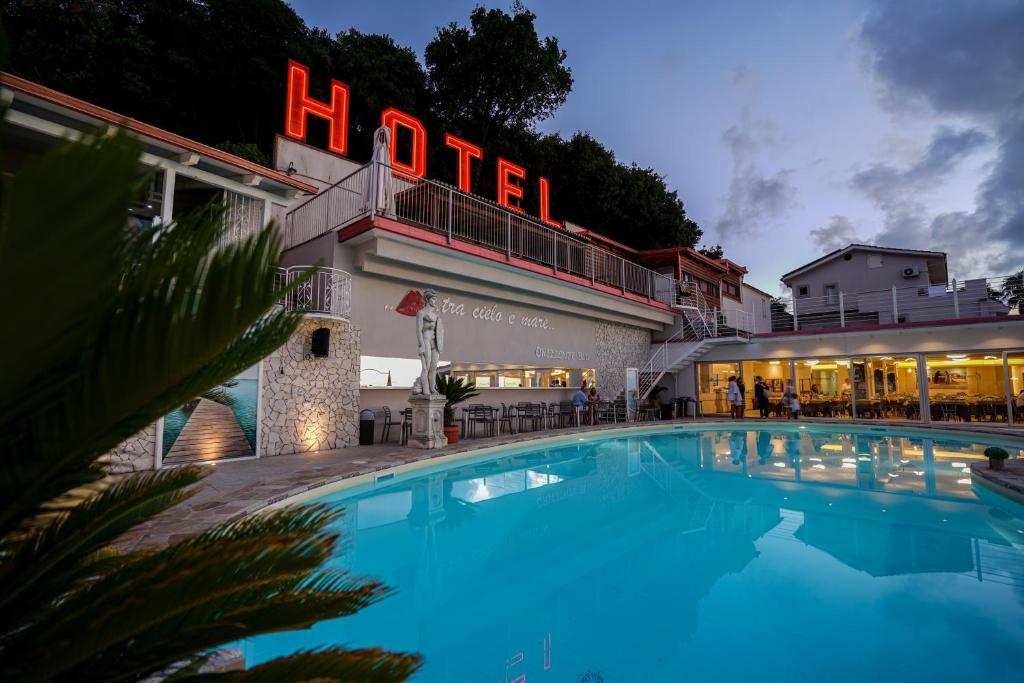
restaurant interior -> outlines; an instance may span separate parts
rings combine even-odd
[[[1014,399],[1024,388],[1024,352],[966,352],[821,358],[774,359],[698,364],[700,410],[703,415],[729,415],[727,393],[729,376],[741,377],[744,385],[744,415],[752,417],[760,416],[753,387],[758,376],[768,385],[769,417],[790,417],[783,393],[790,384],[800,398],[802,416],[844,419],[879,419],[920,421],[923,402],[932,421],[1008,423],[1012,417],[1018,425],[1024,421],[1024,415],[1013,416]]]

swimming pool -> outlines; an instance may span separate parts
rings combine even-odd
[[[410,472],[322,498],[347,510],[341,523],[346,544],[333,562],[358,574],[380,577],[398,592],[354,617],[319,623],[310,630],[268,635],[243,644],[249,665],[301,649],[339,643],[420,652],[427,660],[416,681],[462,683],[722,681],[1021,681],[1018,652],[1024,643],[1024,519],[980,501],[973,493],[967,466],[988,446],[972,435],[960,438],[854,427],[776,425],[744,429],[724,425],[697,431],[678,427],[627,434],[595,433]]]

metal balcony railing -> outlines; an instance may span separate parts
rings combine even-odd
[[[1015,315],[1021,315],[1021,302],[1024,297],[1024,284],[1019,276],[1001,276],[927,285],[899,286],[869,291],[833,291],[824,296],[801,296],[775,299],[771,305],[772,332],[861,327],[879,325],[930,322]]]
[[[291,285],[311,270],[315,270],[312,276],[294,290],[283,296],[279,303],[288,310],[300,311],[308,315],[348,319],[351,315],[352,293],[351,274],[341,270],[327,267],[304,266],[278,267],[275,273],[275,281],[282,290]]]
[[[674,303],[677,291],[676,279],[653,271],[580,239],[562,230],[550,227],[526,215],[436,181],[410,177],[382,163],[371,162],[291,211],[286,217],[286,247],[292,247],[372,215],[382,215],[444,236],[449,244],[456,241],[478,245],[511,258],[523,260],[587,281],[670,305]]]

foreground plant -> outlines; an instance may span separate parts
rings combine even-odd
[[[261,633],[305,627],[321,620],[352,614],[387,594],[384,586],[320,568],[336,547],[335,513],[323,507],[292,508],[220,525],[198,536],[161,549],[119,552],[112,544],[128,530],[188,498],[203,474],[193,467],[135,475],[112,483],[105,478],[101,458],[122,442],[181,404],[226,382],[288,340],[300,318],[278,308],[272,271],[281,245],[272,229],[231,246],[220,246],[221,220],[208,211],[164,229],[147,229],[129,239],[125,233],[126,209],[137,186],[139,147],[125,138],[64,145],[27,164],[13,179],[5,179],[0,197],[0,285],[5,293],[5,333],[0,336],[0,620],[0,681],[131,681],[176,670],[175,680],[280,681],[394,681],[406,679],[418,666],[418,658],[378,650],[324,649],[274,660],[244,672],[198,674],[211,648]]]

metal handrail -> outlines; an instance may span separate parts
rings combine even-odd
[[[275,284],[283,290],[291,286],[311,270],[315,271],[307,280],[284,295],[278,304],[291,311],[300,311],[308,315],[347,319],[351,317],[352,294],[352,284],[351,275],[345,271],[333,268],[300,265],[287,267],[278,267],[275,272]]]
[[[554,273],[566,273],[594,286],[601,285],[670,305],[674,302],[677,285],[675,278],[654,271],[594,245],[561,229],[553,228],[524,214],[434,180],[412,177],[382,162],[370,162],[288,213],[286,221],[287,246],[293,246],[333,231],[366,216],[380,214],[444,235],[449,244],[453,241],[473,243],[504,254],[508,259],[517,258],[550,267]]]
[[[775,299],[772,306],[771,327],[773,332],[856,327],[886,324],[901,324],[1016,315],[1022,315],[1020,303],[1024,288],[1020,278],[1013,275],[935,283],[926,282],[909,286],[892,286],[887,289],[859,291],[836,291],[824,296],[802,296]]]
[[[646,399],[659,381],[670,369],[669,362],[669,354],[670,344],[687,343],[698,343],[708,338],[703,328],[690,322],[684,316],[680,321],[680,329],[675,332],[663,341],[657,342],[657,346],[646,364],[638,370],[638,392],[640,401]]]

